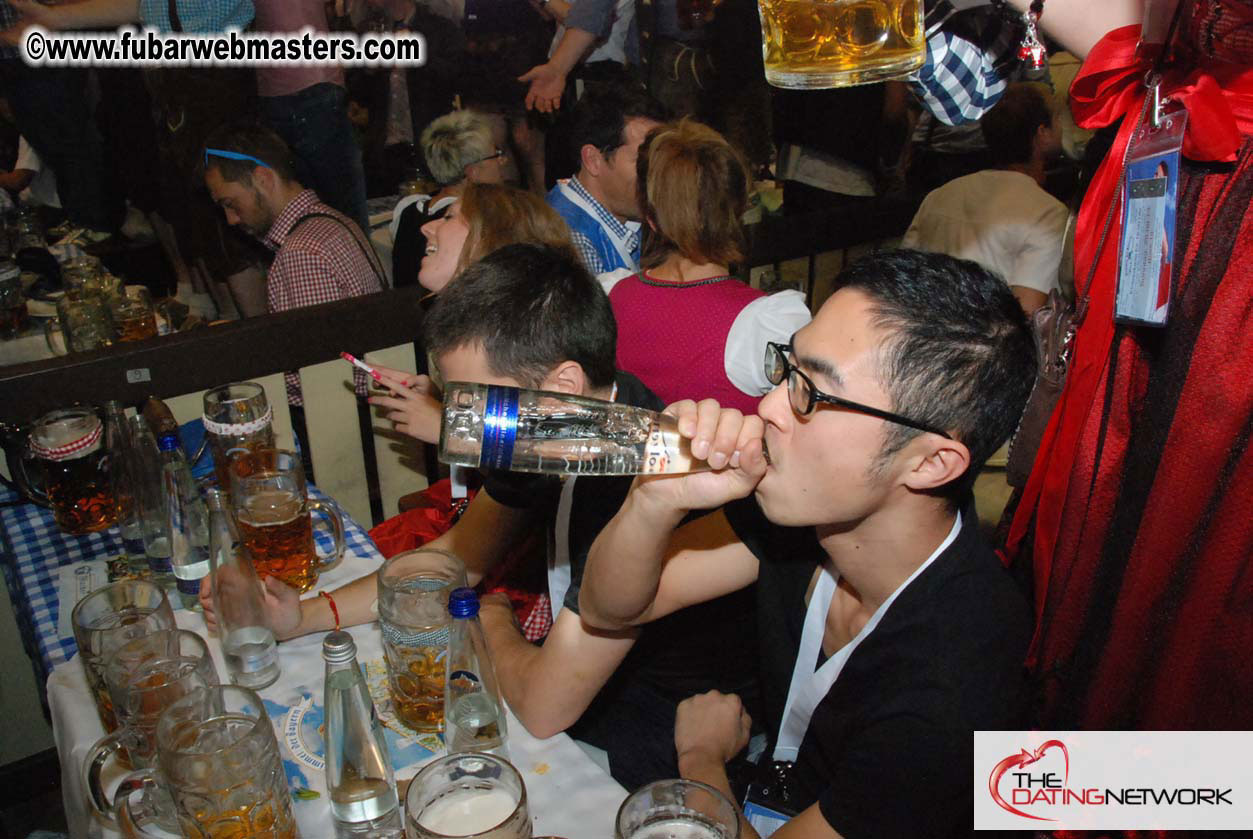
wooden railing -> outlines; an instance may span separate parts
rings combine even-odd
[[[180,423],[201,416],[201,395],[207,389],[232,381],[251,380],[262,382],[275,413],[275,428],[280,446],[291,447],[292,435],[282,371],[300,371],[314,474],[318,485],[363,525],[395,513],[398,497],[426,485],[426,463],[418,443],[388,431],[362,430],[350,367],[338,357],[342,350],[386,366],[415,370],[415,342],[420,340],[422,313],[417,301],[426,291],[415,288],[384,292],[63,357],[0,368],[0,422],[26,424],[49,410],[77,403],[98,405],[111,399],[135,406],[151,395],[167,400]],[[371,441],[377,468],[368,476],[362,439]]]

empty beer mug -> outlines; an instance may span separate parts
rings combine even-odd
[[[448,596],[453,589],[467,585],[465,566],[456,555],[440,550],[423,548],[394,555],[377,572],[379,617],[389,682],[389,691],[395,715],[404,725],[417,732],[439,731],[443,727],[446,659],[449,640]]]
[[[104,667],[104,678],[120,728],[99,740],[89,751],[83,767],[83,780],[90,804],[97,816],[116,829],[120,829],[114,814],[115,803],[106,795],[100,774],[111,754],[123,754],[133,768],[150,768],[156,761],[156,725],[165,709],[194,690],[219,685],[218,675],[205,641],[193,632],[182,630],[162,630],[128,642],[116,650]],[[143,787],[144,800],[131,808],[132,819],[141,830],[150,821],[166,831],[177,832],[179,828],[172,801],[159,783]],[[123,787],[123,795],[131,792]]]
[[[270,448],[238,453],[231,459],[231,500],[242,539],[253,559],[255,568],[261,578],[272,575],[302,593],[314,588],[320,572],[334,565],[342,557],[344,550],[344,534],[342,517],[333,503],[308,499],[305,479],[299,456],[294,452]],[[312,517],[313,510],[324,514],[331,526],[334,545],[332,553],[326,557],[319,557],[314,543]]]
[[[476,839],[530,839],[532,831],[524,782],[516,768],[505,759],[486,753],[455,753],[438,759],[424,767],[410,783],[405,802],[407,839],[442,839],[446,837],[472,837]]]
[[[89,296],[73,300],[66,294],[56,305],[57,317],[45,322],[45,338],[50,351],[57,355],[65,355],[71,352],[83,352],[111,346],[117,338],[107,304],[102,297]]]
[[[104,678],[104,667],[115,651],[130,641],[158,631],[175,629],[173,610],[163,590],[153,583],[142,580],[121,580],[96,590],[80,600],[73,609],[71,619],[79,656],[106,732],[113,732],[118,726],[111,696]]]
[[[165,709],[158,721],[156,731],[156,766],[136,771],[122,781],[124,789],[160,783],[170,795],[182,835],[202,839],[228,836],[232,839],[296,839],[299,835],[291,807],[291,797],[272,725],[261,699],[253,690],[232,686],[197,688]],[[138,823],[133,795],[118,801],[118,821],[124,824]]]
[[[274,448],[275,442],[272,420],[272,413],[264,388],[256,382],[234,382],[206,391],[203,397],[203,421],[219,487],[227,494],[231,492],[230,461],[235,455]]]
[[[763,56],[767,81],[776,87],[796,89],[843,87],[906,77],[924,64],[925,56],[922,0],[759,0],[763,42]]]

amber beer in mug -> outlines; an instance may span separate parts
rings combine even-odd
[[[30,434],[28,460],[37,464],[43,476],[42,491],[28,487],[36,501],[49,505],[60,530],[73,536],[106,529],[117,521],[102,425],[94,410],[87,408],[72,408],[49,412],[36,422]]]
[[[777,87],[795,89],[844,87],[904,77],[921,67],[925,59],[922,0],[758,0],[763,36],[763,56],[767,81]]]
[[[391,701],[395,715],[406,727],[418,732],[440,731],[444,721],[444,693],[449,630],[448,597],[452,589],[466,585],[465,565],[454,554],[434,549],[418,549],[393,556],[377,571],[379,622],[383,638]]]
[[[236,454],[275,448],[272,414],[264,388],[256,382],[234,382],[206,391],[203,397],[203,421],[219,487],[228,495],[231,490],[230,461]]]
[[[249,552],[259,577],[274,576],[302,593],[314,588],[320,570],[337,562],[344,552],[343,521],[333,504],[307,498],[307,489],[299,456],[293,452],[270,448],[236,453],[231,462],[231,500],[243,543]],[[329,519],[334,539],[334,551],[324,560],[318,556],[313,538],[312,511],[322,512]]]

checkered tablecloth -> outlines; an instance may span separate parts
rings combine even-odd
[[[21,498],[6,487],[0,487],[0,528],[3,532],[3,551],[0,557],[18,625],[28,651],[45,677],[54,666],[71,658],[77,649],[73,638],[58,638],[58,567],[86,560],[111,558],[123,552],[118,529],[80,536],[69,536],[60,532],[49,510],[30,503],[20,504]],[[346,553],[382,562],[381,556],[365,531],[341,509],[345,527]],[[328,553],[333,545],[324,528],[314,528],[320,551]],[[311,487],[309,495],[326,500],[326,496]]]

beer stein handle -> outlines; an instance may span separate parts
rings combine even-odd
[[[136,839],[155,839],[169,835],[169,829],[175,826],[173,822],[177,817],[174,812],[174,802],[161,786],[156,769],[136,769],[124,778],[113,795],[113,810],[107,817],[109,825],[120,834]],[[170,825],[161,824],[159,810],[163,800],[169,811],[167,815]],[[153,834],[143,828],[152,824],[163,833]],[[133,804],[134,794],[143,791],[138,804]]]
[[[20,458],[16,458],[11,461],[11,470],[13,480],[26,498],[36,505],[47,508],[51,508],[51,502],[44,490],[31,480],[28,470],[28,462],[38,459],[28,448]]]
[[[119,830],[115,810],[115,801],[110,801],[104,789],[101,777],[103,769],[110,756],[119,753],[125,746],[123,741],[126,735],[126,729],[122,728],[106,735],[92,745],[84,762],[82,772],[82,783],[94,815],[115,830]],[[115,800],[120,801],[127,793],[127,782],[141,772],[135,772],[125,779],[115,795],[120,796]]]
[[[68,354],[68,335],[62,327],[58,319],[53,318],[44,322],[44,335],[50,352],[57,356],[64,356]],[[61,339],[59,344],[54,341],[52,335],[54,330],[61,334]]]
[[[319,557],[318,568],[320,572],[328,570],[337,564],[344,554],[345,548],[344,528],[341,514],[335,505],[318,499],[310,499],[307,504],[311,512],[316,511],[322,512],[330,522],[331,526],[334,544],[333,552],[325,557]]]

